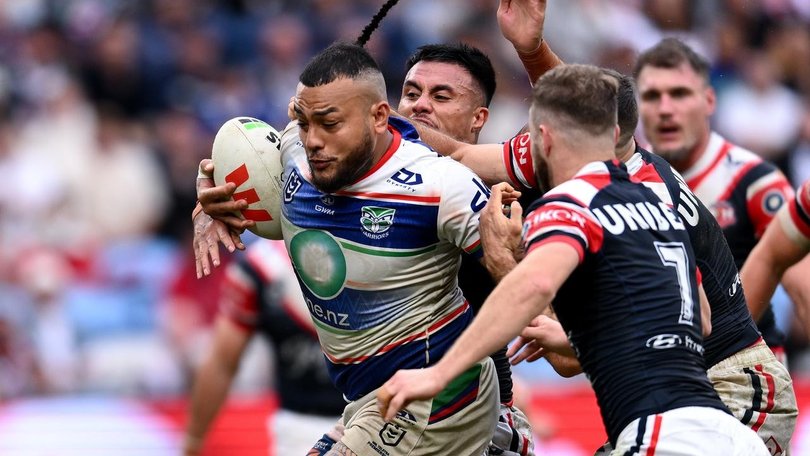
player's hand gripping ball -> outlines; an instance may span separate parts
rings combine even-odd
[[[241,211],[241,217],[257,222],[250,230],[259,236],[270,239],[282,239],[280,215],[283,167],[280,154],[280,134],[275,128],[260,120],[248,117],[238,117],[229,120],[222,125],[215,137],[212,149],[212,159],[214,166],[214,182],[218,186],[230,181],[237,185],[233,196],[234,200],[244,199],[249,203],[248,208]]]

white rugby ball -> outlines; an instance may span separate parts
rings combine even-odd
[[[227,182],[236,183],[236,190],[233,196],[234,200],[245,199],[249,204],[248,208],[241,211],[241,217],[257,222],[249,229],[260,237],[271,239],[282,239],[280,212],[283,168],[280,152],[280,134],[275,128],[260,120],[249,117],[236,117],[225,122],[216,134],[212,149],[212,159],[214,166],[214,181],[216,185],[223,185]]]

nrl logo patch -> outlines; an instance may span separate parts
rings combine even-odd
[[[363,206],[361,209],[361,216],[360,220],[363,231],[365,235],[373,239],[379,239],[389,234],[384,234],[390,229],[393,223],[396,210],[388,208],[372,206]]]

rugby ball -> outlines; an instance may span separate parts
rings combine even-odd
[[[269,239],[282,239],[280,216],[283,166],[281,162],[280,145],[280,134],[276,129],[259,119],[248,117],[236,117],[224,123],[214,138],[211,157],[214,165],[214,183],[219,186],[231,181],[237,186],[233,196],[235,200],[244,199],[249,203],[248,208],[241,211],[241,217],[257,222],[249,229],[259,236]]]

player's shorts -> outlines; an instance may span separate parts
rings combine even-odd
[[[344,411],[343,420],[345,427],[342,443],[359,456],[453,455],[482,455],[487,448],[498,420],[498,401],[497,380],[492,360],[488,357],[462,374],[433,399],[413,402],[399,412],[391,422],[386,423],[379,413],[376,398],[376,390],[349,404]]]
[[[785,366],[777,360],[764,341],[760,340],[755,344],[719,362],[708,370],[708,376],[720,397],[736,418],[756,432],[765,443],[771,455],[787,455],[792,435],[796,425],[798,411],[796,399],[791,378]]]
[[[272,446],[275,450],[270,453],[277,455],[304,455],[309,451],[322,435],[334,427],[340,417],[332,417],[304,414],[283,409],[279,409],[268,418],[268,427],[272,436]]]
[[[733,417],[720,410],[707,407],[683,407],[658,414],[646,416],[633,421],[622,430],[617,440],[616,447],[609,455],[614,456],[647,455],[664,456],[709,455],[738,456],[765,456],[769,454],[764,444],[751,429],[743,425]]]

